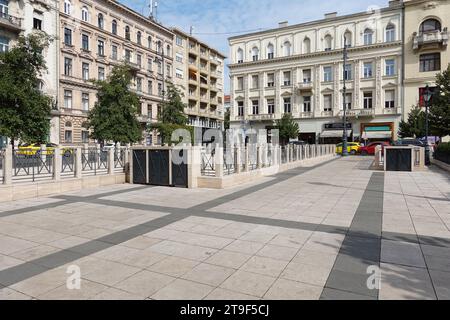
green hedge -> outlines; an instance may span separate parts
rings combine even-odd
[[[440,143],[437,149],[437,151],[444,153],[449,153],[450,155],[450,143]]]
[[[438,147],[435,153],[434,152],[434,157],[435,159],[446,163],[450,165],[450,143],[440,143]]]

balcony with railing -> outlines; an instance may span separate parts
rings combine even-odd
[[[303,91],[312,91],[313,87],[313,85],[312,81],[306,81],[304,82],[298,83],[297,88],[298,90]]]
[[[251,120],[261,120],[259,121],[268,120],[274,120],[276,119],[276,115],[273,113],[269,114],[254,114],[248,115],[248,119]]]
[[[346,112],[347,117],[351,117],[370,116],[374,116],[375,114],[375,109],[371,108],[367,108],[369,109],[351,109],[346,111]],[[341,116],[343,116],[343,111],[341,110],[338,115]]]
[[[22,19],[8,14],[3,12],[0,12],[0,27],[1,27],[18,32],[22,31]]]
[[[416,50],[438,47],[446,47],[448,44],[449,36],[448,29],[444,27],[443,31],[438,30],[426,31],[428,32],[414,33],[413,36],[413,49]]]

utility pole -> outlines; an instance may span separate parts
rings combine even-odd
[[[347,131],[347,124],[346,103],[346,66],[348,57],[347,54],[347,40],[345,36],[344,37],[344,41],[343,60],[343,126],[344,124],[343,133],[342,155],[343,157],[348,156],[347,143],[348,136]]]
[[[425,91],[425,113],[426,111],[425,134],[425,163],[428,167],[431,163],[430,158],[430,148],[428,140],[429,134],[429,106],[432,96],[429,85],[427,83]]]

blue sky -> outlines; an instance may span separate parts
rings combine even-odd
[[[328,0],[324,1],[312,0],[230,0],[226,1],[220,0],[158,0],[158,20],[167,27],[175,26],[187,32],[192,25],[195,36],[228,56],[229,54],[227,38],[251,30],[275,28],[279,22],[287,20],[291,24],[321,19],[325,13],[336,11],[340,15],[364,11],[373,6],[379,6],[384,7],[388,5],[388,0]],[[124,4],[145,15],[149,15],[149,6],[150,0],[119,0]],[[228,72],[225,73],[225,88],[227,94],[229,86]]]

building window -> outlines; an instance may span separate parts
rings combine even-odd
[[[139,67],[142,67],[142,55],[138,54],[136,56],[136,62]]]
[[[137,44],[141,45],[142,43],[142,35],[140,31],[138,31],[137,34]]]
[[[237,90],[244,90],[244,78],[242,77],[238,77],[237,80]]]
[[[385,93],[385,108],[395,108],[395,90],[386,90]]]
[[[148,58],[147,66],[148,70],[148,71],[152,71],[153,70],[152,66],[153,64],[153,60],[152,58]]]
[[[104,41],[102,40],[98,40],[98,54],[99,56],[103,56],[105,55],[104,46]]]
[[[291,84],[291,73],[290,71],[287,71],[283,72],[283,85],[286,86],[290,86]]]
[[[395,60],[393,59],[387,59],[389,60],[385,60],[385,65],[386,71],[385,69],[386,76],[394,76],[395,74]]]
[[[292,112],[291,107],[291,99],[289,96],[288,98],[284,98],[283,100],[284,104],[284,113],[290,113]]]
[[[72,91],[70,90],[64,90],[64,108],[69,109],[73,108],[72,107]]]
[[[163,94],[162,88],[162,84],[160,83],[158,83],[158,96],[162,96]]]
[[[385,39],[386,42],[392,42],[396,41],[396,30],[394,25],[393,24],[389,24],[386,28]]]
[[[244,57],[244,53],[242,49],[238,49],[237,54],[237,62],[238,64],[243,63]]]
[[[147,40],[148,42],[148,48],[151,49],[152,49],[152,37],[150,36],[149,35]]]
[[[176,77],[180,79],[183,79],[184,78],[184,74],[182,70],[177,68],[176,71]]]
[[[327,112],[331,112],[332,110],[332,95],[330,94],[328,95],[324,95],[324,111]]]
[[[172,56],[171,53],[171,47],[172,46],[168,45],[167,44],[166,51],[165,55],[171,57]]]
[[[87,81],[88,79],[89,81],[89,63],[87,63],[83,62],[82,65],[82,76],[83,80]]]
[[[131,50],[127,49],[125,51],[125,61],[129,63],[131,62],[132,55]]]
[[[252,103],[252,114],[254,115],[258,115],[259,113],[259,101],[257,100],[253,100]]]
[[[348,48],[350,48],[352,45],[352,33],[350,31],[346,31],[344,35],[344,46]]]
[[[125,39],[127,40],[131,40],[131,35],[130,28],[131,27],[127,26],[125,28]]]
[[[274,114],[275,112],[275,100],[273,99],[268,99],[267,102],[268,110],[268,114]]]
[[[161,61],[158,61],[157,64],[158,74],[162,74],[162,65]]]
[[[352,80],[352,66],[351,64],[347,64],[345,65],[344,74],[345,80]]]
[[[0,53],[3,52],[7,52],[9,48],[9,39],[5,37],[0,36]]]
[[[252,60],[254,61],[258,61],[259,59],[259,49],[256,47],[255,46],[252,50]]]
[[[333,81],[332,72],[332,68],[330,65],[329,67],[325,67],[323,68],[324,76],[324,82],[329,82]]]
[[[303,112],[311,112],[311,96],[304,96],[303,99]]]
[[[363,105],[364,109],[372,109],[373,107],[373,93],[371,92],[364,92]]]
[[[365,62],[363,66],[363,77],[366,78],[371,78],[373,75],[373,66],[372,62]]]
[[[441,24],[438,20],[434,19],[429,19],[425,21],[420,25],[420,30],[419,30],[421,34],[426,33],[432,32],[436,32],[441,31]]]
[[[89,51],[89,36],[85,34],[82,34],[82,49],[86,51]]]
[[[252,75],[252,89],[258,89],[259,85],[259,76],[257,75]]]
[[[81,132],[82,136],[82,143],[89,143],[89,131],[82,130],[84,131]]]
[[[112,45],[112,51],[111,58],[114,60],[118,60],[118,47],[116,45]]]
[[[324,41],[324,50],[327,51],[331,51],[332,49],[332,37],[330,35],[326,35],[328,36],[325,36]]]
[[[118,21],[114,20],[112,22],[111,28],[112,26],[111,30],[112,34],[117,35],[118,25],[117,27],[117,22]]]
[[[370,29],[365,29],[363,37],[364,39],[364,45],[372,45],[373,43],[373,31]]]
[[[288,41],[286,41],[283,46],[284,46],[284,55],[286,56],[290,56],[292,54],[291,49],[291,43]]]
[[[65,0],[64,3],[64,13],[68,15],[72,14],[71,13],[71,2],[69,0]]]
[[[183,40],[180,36],[176,36],[176,44],[179,46],[183,46]]]
[[[311,53],[311,41],[307,36],[303,41],[303,52],[304,54],[308,54]]]
[[[136,88],[138,92],[142,92],[142,78],[138,77],[136,80]]]
[[[34,17],[36,18],[33,18],[33,28],[37,30],[42,30],[42,20],[38,18]]]
[[[72,30],[68,28],[65,28],[64,31],[64,44],[70,46],[72,45]]]
[[[103,29],[104,29],[104,18],[102,13],[99,13],[98,16],[98,28]]]
[[[238,101],[238,116],[244,116],[244,102],[242,101]]]
[[[151,95],[153,94],[153,83],[150,79],[148,82],[148,94]]]
[[[65,130],[65,136],[64,134],[65,143],[72,143],[72,130]]]
[[[311,69],[306,69],[304,70],[303,71],[303,83],[311,83]]]
[[[103,81],[105,80],[105,68],[103,67],[98,67],[98,80]]]
[[[82,93],[82,106],[84,111],[89,111],[89,93]]]
[[[267,48],[267,53],[268,59],[273,59],[274,57],[274,48],[273,44],[269,44]]]
[[[72,59],[66,57],[64,60],[64,75],[68,76],[72,76]]]
[[[183,55],[179,53],[177,53],[176,56],[176,61],[180,63],[183,63]]]
[[[89,13],[87,7],[83,7],[81,11],[81,15],[82,21],[87,22],[89,21]]]
[[[275,83],[274,79],[275,77],[274,73],[271,73],[267,75],[267,87],[274,87],[274,83]]]
[[[345,100],[345,105],[347,110],[353,109],[352,108],[352,94],[350,93],[346,93]]]
[[[441,68],[441,62],[440,53],[433,53],[431,54],[422,54],[420,57],[420,72],[422,72],[439,71]]]

